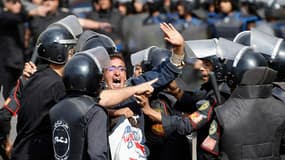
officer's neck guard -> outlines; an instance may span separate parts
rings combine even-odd
[[[245,72],[242,78],[240,85],[255,85],[270,84],[276,79],[277,73],[276,71],[267,67],[256,67],[254,68],[249,70]]]

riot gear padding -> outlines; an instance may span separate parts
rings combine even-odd
[[[251,69],[245,72],[240,83],[240,85],[258,85],[267,84],[271,84],[273,83],[277,75],[277,71],[274,70],[268,67],[257,67],[253,69]]]
[[[267,66],[267,62],[266,60],[262,55],[262,54],[254,52],[254,51],[249,48],[246,50],[245,50],[238,55],[237,54],[238,59],[235,59],[235,61],[229,60],[226,62],[227,74],[227,81],[228,85],[232,88],[236,87],[240,82],[243,75],[247,70],[260,66]]]
[[[250,46],[250,31],[245,31],[241,32],[238,34],[236,36],[233,41],[233,42],[241,44],[246,46]]]
[[[76,46],[76,51],[82,51],[98,47],[100,46],[105,48],[109,54],[115,54],[117,51],[116,45],[113,40],[109,37],[103,34],[100,34],[96,32],[88,30],[87,30],[83,32],[79,38],[78,42]]]
[[[48,28],[43,32],[40,35],[37,42],[37,47],[38,57],[47,61],[51,63],[58,64],[65,64],[67,60],[68,56],[69,49],[76,44],[76,41],[69,31],[59,26],[53,26],[49,28]]]
[[[272,82],[275,72],[265,67],[261,68],[259,67],[244,74],[243,85],[239,85],[232,93],[230,98],[223,104],[215,108],[216,117],[223,132],[220,137],[220,151],[224,151],[220,159],[240,160],[243,159],[280,159],[280,144],[284,129],[284,115],[285,117],[284,103],[272,96]],[[254,74],[259,76],[253,77]]]
[[[66,65],[64,69],[63,79],[66,89],[67,92],[81,92],[87,94],[91,96],[96,96],[99,94],[101,87],[101,83],[103,75],[103,71],[102,73],[103,68],[107,66],[109,62],[109,56],[107,52],[104,48],[100,47],[96,47],[98,48],[91,49],[84,52],[75,54],[72,58]]]

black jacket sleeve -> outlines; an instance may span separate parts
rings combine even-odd
[[[8,134],[9,134],[10,130],[11,127],[10,122],[12,116],[12,112],[11,114],[7,109],[3,108],[1,108],[0,111],[0,139],[1,141],[5,139]]]

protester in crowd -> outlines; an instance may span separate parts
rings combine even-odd
[[[112,0],[95,0],[91,2],[93,3],[92,4],[96,10],[94,10],[87,15],[86,18],[100,22],[106,22],[110,24],[112,24],[107,28],[99,29],[95,29],[96,32],[105,34],[113,39],[116,44],[120,44],[122,39],[121,30],[121,23],[122,17],[118,11],[113,7],[113,3]]]

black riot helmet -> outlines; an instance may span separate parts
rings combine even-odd
[[[102,47],[98,47],[82,52],[76,53],[66,65],[64,69],[63,79],[67,93],[81,93],[86,94],[92,96],[97,96],[102,88],[101,84],[103,73],[103,68],[104,68],[109,65],[110,58],[106,50]]]
[[[115,54],[117,51],[117,49],[115,44],[113,40],[109,37],[103,34],[100,34],[96,32],[89,30],[87,30],[83,32],[79,38],[78,42],[76,46],[76,51],[78,51],[78,52],[101,46],[105,48],[110,55],[113,54]]]
[[[267,66],[267,62],[265,58],[262,55],[262,54],[254,52],[253,50],[249,49],[250,50],[246,51],[245,52],[238,61],[236,65],[234,65],[234,61],[227,61],[227,81],[228,85],[232,88],[239,84],[243,75],[247,70],[257,67],[263,66]]]
[[[283,39],[279,38],[256,29],[252,29],[251,32],[251,47],[256,51],[262,53],[267,60],[268,62],[269,67],[277,71],[278,71],[277,77],[277,81],[281,81],[285,79],[285,69],[284,71],[285,63],[285,43]]]
[[[167,49],[163,48],[160,48],[156,46],[153,46],[137,52],[131,55],[131,61],[133,66],[137,65],[141,65],[143,72],[145,72],[149,71],[158,66],[165,61],[170,58],[171,54],[171,51]]]
[[[220,37],[218,44],[219,52],[218,54],[225,59],[226,67],[227,81],[228,85],[232,88],[234,88],[239,84],[244,73],[248,70],[257,67],[263,66],[267,66],[267,62],[263,55],[261,53],[255,52],[254,53],[253,49],[247,46],[244,46],[240,44],[221,38]]]
[[[190,60],[186,60],[195,58],[208,61],[212,64],[213,68],[213,72],[215,73],[216,78],[218,82],[223,82],[225,79],[225,67],[223,62],[224,62],[217,54],[217,46],[218,40],[214,38],[215,39],[199,40],[195,40],[185,41],[185,48],[186,58],[185,56],[186,62]]]
[[[75,16],[71,15],[73,16],[68,16],[48,26],[48,28],[41,33],[37,41],[36,49],[37,51],[38,57],[50,63],[57,64],[65,64],[67,60],[69,50],[74,47],[77,42],[77,37],[82,33],[82,29],[78,20]]]

